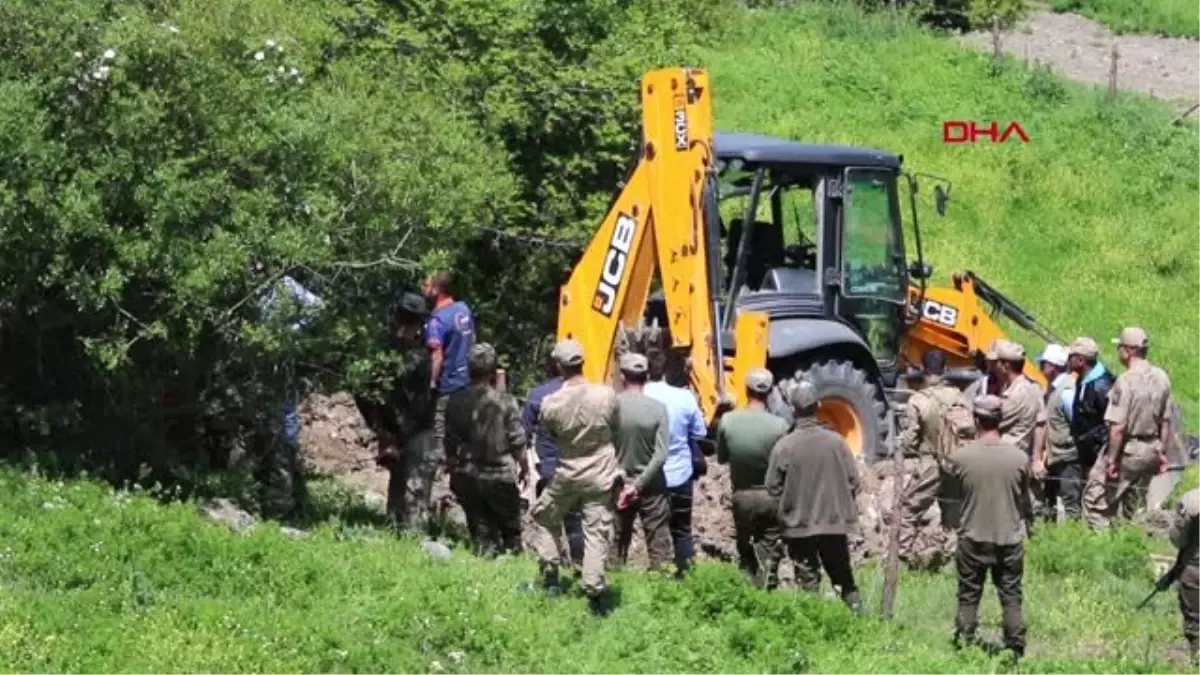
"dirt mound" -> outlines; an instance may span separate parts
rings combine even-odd
[[[388,472],[374,465],[375,436],[365,425],[350,395],[340,393],[329,396],[313,396],[302,407],[302,439],[306,462],[318,472],[332,476],[344,484],[365,494],[370,502],[386,504]],[[728,470],[710,457],[708,473],[697,482],[693,506],[693,528],[698,556],[707,559],[736,560],[736,553]],[[850,542],[856,562],[883,556],[886,552],[888,523],[885,514],[890,513],[894,492],[890,462],[881,462],[871,467],[859,465],[864,487],[859,497],[859,529]],[[918,548],[946,552],[953,551],[953,534],[946,536],[938,525],[940,517],[936,506],[927,516],[918,537]],[[449,491],[448,477],[441,475],[435,485],[434,500],[452,521],[464,523],[462,513]],[[644,541],[639,530],[635,533],[630,555],[632,564],[639,565],[646,561]],[[527,546],[532,529],[527,515],[525,529]]]

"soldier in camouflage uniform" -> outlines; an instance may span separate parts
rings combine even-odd
[[[430,500],[438,463],[431,453],[434,397],[428,385],[430,374],[430,359],[421,342],[421,329],[427,310],[424,298],[414,293],[404,293],[394,302],[390,312],[389,336],[392,343],[401,353],[402,361],[400,371],[386,400],[382,402],[373,401],[363,396],[356,396],[355,401],[365,421],[377,437],[378,451],[376,462],[389,470],[387,509],[389,515],[398,526],[414,529],[425,529],[429,524]]]
[[[1183,622],[1183,631],[1189,645],[1190,658],[1194,665],[1200,656],[1200,640],[1198,636],[1200,632],[1200,553],[1198,535],[1200,512],[1200,488],[1194,488],[1184,495],[1177,506],[1170,532],[1170,539],[1185,558],[1187,562],[1178,579],[1178,590],[1179,604]]]
[[[1127,327],[1113,342],[1117,345],[1120,361],[1127,369],[1116,380],[1109,394],[1105,420],[1109,426],[1109,440],[1107,450],[1094,466],[1085,489],[1084,504],[1090,525],[1102,529],[1106,527],[1109,519],[1117,515],[1129,518],[1145,504],[1145,494],[1150,481],[1165,463],[1165,450],[1172,441],[1172,426],[1168,417],[1171,385],[1168,375],[1161,369],[1147,361],[1148,335],[1139,327]]]
[[[1045,448],[1047,416],[1045,402],[1045,393],[1036,382],[1024,374],[1025,350],[1020,344],[1006,340],[999,340],[996,348],[1002,385],[1001,397],[1003,404],[999,430],[1003,440],[1016,446],[1030,458],[1031,465],[1030,498],[1034,508],[1030,514],[1042,511],[1043,497],[1043,479],[1047,473]],[[1032,520],[1027,525],[1031,530],[1034,524]]]
[[[927,559],[930,552],[913,550],[920,521],[936,501],[942,486],[942,460],[939,443],[944,417],[951,406],[957,403],[966,408],[968,404],[962,393],[944,379],[946,356],[939,350],[930,350],[923,355],[922,368],[925,380],[922,388],[910,397],[902,411],[900,441],[907,475],[901,510],[901,525],[899,548],[901,560],[913,567],[919,566]]]
[[[564,378],[563,387],[543,400],[541,417],[547,431],[558,447],[559,459],[553,476],[532,509],[532,515],[537,527],[536,547],[541,567],[543,586],[552,593],[559,591],[558,571],[560,558],[553,531],[560,526],[564,515],[572,508],[580,508],[583,516],[584,551],[581,584],[588,596],[591,610],[598,615],[607,614],[610,609],[605,574],[617,494],[621,487],[621,474],[613,441],[619,429],[617,394],[611,386],[588,383],[582,373],[584,358],[582,347],[575,340],[564,340],[555,345],[554,354]]]
[[[446,438],[447,466],[452,476],[452,488],[466,514],[475,553],[486,556],[521,552],[521,498],[520,485],[529,480],[529,466],[525,456],[527,438],[521,420],[520,408],[514,397],[496,389],[497,355],[489,343],[477,343],[470,348],[468,358],[471,385],[450,395],[446,410]]]

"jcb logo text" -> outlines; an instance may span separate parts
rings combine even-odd
[[[603,266],[593,302],[593,308],[606,317],[612,316],[628,262],[629,252],[637,230],[637,220],[623,213],[618,215]]]

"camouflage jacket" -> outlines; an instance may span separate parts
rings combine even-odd
[[[389,435],[395,438],[397,443],[402,444],[419,432],[432,428],[435,400],[429,386],[431,363],[428,353],[423,347],[413,347],[402,352],[400,368],[384,401],[379,403],[357,395],[356,403],[368,426],[379,436]]]
[[[527,437],[522,423],[519,405],[514,397],[489,387],[473,384],[452,394],[447,402],[446,417],[446,447],[448,459],[453,463],[455,471],[476,478],[511,481],[517,481],[519,462],[523,462]]]

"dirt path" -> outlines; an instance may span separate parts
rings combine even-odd
[[[1200,42],[1187,39],[1129,35],[1116,36],[1101,24],[1081,16],[1040,11],[1035,13],[1020,28],[1003,34],[1001,47],[1008,54],[1047,65],[1064,76],[1085,83],[1108,85],[1112,44],[1115,39],[1118,51],[1118,86],[1123,89],[1140,92],[1157,98],[1192,103],[1200,101]],[[989,53],[992,48],[992,36],[985,31],[967,34],[961,39]]]

